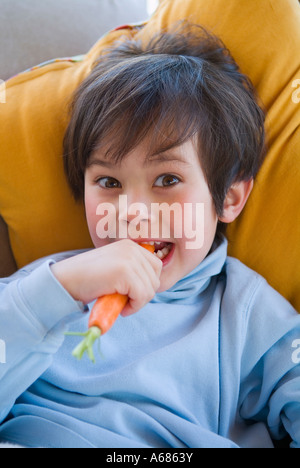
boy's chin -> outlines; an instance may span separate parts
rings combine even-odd
[[[162,293],[168,290],[174,286],[181,278],[182,277],[174,278],[176,277],[171,278],[169,274],[164,275],[164,272],[162,272],[161,279],[161,281],[159,289],[158,288],[157,293]]]

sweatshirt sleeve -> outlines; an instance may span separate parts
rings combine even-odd
[[[288,433],[292,440],[291,448],[300,448],[300,316],[285,299],[269,286],[266,281],[262,280],[258,289],[248,310],[247,321],[245,328],[245,340],[241,366],[242,374],[240,396],[240,416],[249,421],[262,421],[266,423],[272,438],[276,440],[284,438]]]
[[[84,308],[83,304],[74,300],[53,275],[50,266],[55,261],[47,260],[32,271],[23,270],[9,278],[0,280],[0,424],[8,414],[18,396],[22,394],[51,364],[52,358],[63,342],[65,332],[69,323],[80,318]]]

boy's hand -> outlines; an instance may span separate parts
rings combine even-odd
[[[154,255],[131,240],[125,239],[75,256],[51,265],[51,270],[57,279],[73,298],[86,304],[106,294],[118,293],[128,295],[129,300],[122,313],[123,316],[137,312],[153,298],[160,285],[160,276],[162,268],[162,262]]]

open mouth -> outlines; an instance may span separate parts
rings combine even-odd
[[[151,245],[154,245],[155,249],[154,255],[155,255],[161,260],[163,260],[168,256],[172,249],[174,245],[174,244],[170,242],[160,241],[147,241],[149,242],[144,242]]]

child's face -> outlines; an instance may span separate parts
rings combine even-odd
[[[85,204],[88,226],[95,247],[100,247],[125,237],[138,241],[160,241],[168,244],[155,244],[162,252],[157,254],[162,257],[163,265],[159,292],[167,290],[196,267],[208,254],[215,236],[218,219],[210,192],[200,165],[196,147],[191,139],[182,145],[166,152],[147,158],[147,141],[139,145],[118,164],[104,157],[105,153],[99,150],[92,154],[85,175]],[[170,209],[172,203],[174,210]]]

